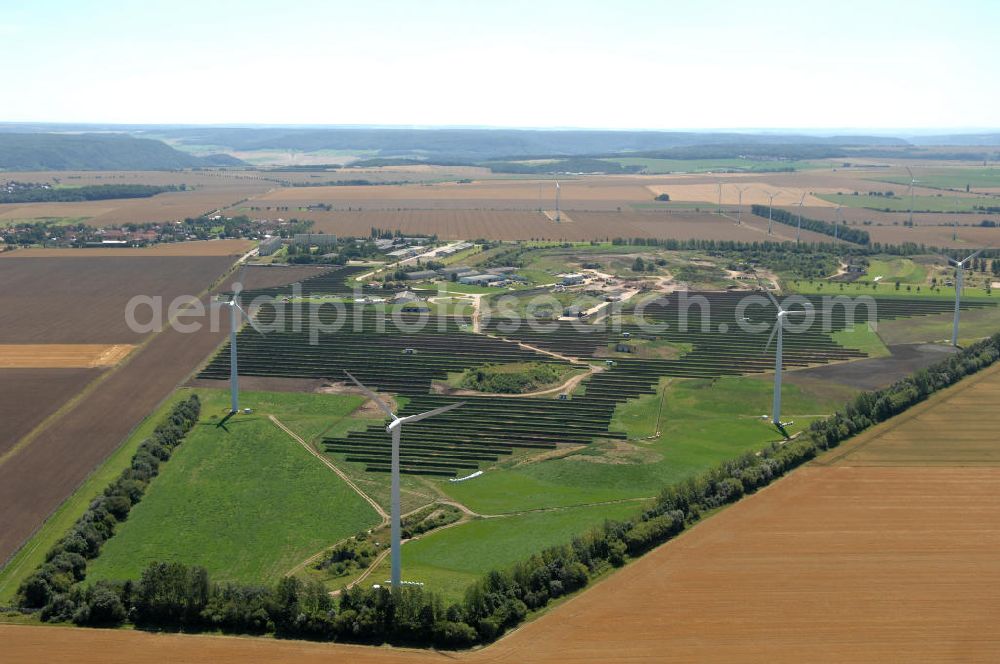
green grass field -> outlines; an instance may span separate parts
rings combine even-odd
[[[953,189],[964,191],[967,185],[973,190],[980,188],[1000,188],[1000,169],[994,168],[959,168],[954,169],[933,169],[926,171],[922,169],[915,171],[915,176],[919,181],[919,185],[925,187],[947,189]],[[903,174],[899,176],[887,176],[877,180],[891,183],[905,185],[909,185],[909,178]]]
[[[713,380],[676,379],[669,381],[660,422],[660,435],[655,437],[657,414],[660,408],[660,395],[648,395],[619,406],[610,428],[627,432],[630,440],[595,442],[567,456],[527,463],[515,458],[471,481],[456,484],[440,483],[441,490],[480,513],[498,514],[550,507],[561,507],[632,498],[653,497],[664,486],[692,476],[731,457],[780,439],[780,435],[758,416],[769,412],[772,386],[769,377],[736,377]],[[790,431],[801,430],[816,417],[833,412],[840,403],[823,401],[787,383],[783,389],[784,419],[796,421]]]
[[[441,594],[446,603],[461,599],[467,587],[485,573],[495,569],[503,569],[548,547],[568,543],[577,536],[609,519],[624,519],[638,513],[642,506],[638,501],[521,514],[503,518],[478,519],[436,531],[402,546],[402,568],[404,580],[425,583],[425,589]],[[372,583],[384,583],[390,576],[389,560],[384,560],[369,577]]]
[[[256,583],[273,582],[311,554],[380,521],[372,508],[339,478],[266,417],[271,413],[307,440],[327,431],[342,431],[365,424],[350,416],[364,401],[359,396],[248,392],[242,395],[243,405],[254,409],[253,415],[238,415],[220,429],[215,423],[226,409],[228,392],[221,390],[198,390],[204,401],[202,419],[165,466],[144,497],[90,567],[88,580],[135,578],[147,564],[158,559],[205,566],[215,579]]]
[[[869,323],[855,325],[851,328],[830,334],[834,341],[848,348],[854,348],[865,352],[871,357],[884,357],[892,355],[883,341],[877,333],[871,329]]]
[[[934,341],[950,341],[953,327],[953,313],[943,313],[931,316],[922,316],[904,319],[879,322],[878,335],[888,344],[918,343]],[[965,345],[996,333],[1000,331],[1000,306],[982,309],[962,311],[960,319],[959,344]]]
[[[734,171],[769,172],[786,169],[801,170],[831,168],[831,164],[824,162],[796,161],[763,161],[743,159],[695,159],[689,160],[629,157],[604,158],[603,161],[629,166],[637,165],[643,167],[648,174],[659,174],[685,172]]]
[[[849,283],[838,283],[821,280],[810,282],[802,280],[786,284],[793,293],[815,295],[845,296],[854,297],[867,295],[882,298],[935,298],[943,300],[954,301],[955,293],[954,287],[923,285],[914,285],[902,283],[897,291],[894,283],[884,280],[880,283],[871,283],[866,276],[865,280]],[[1000,293],[990,294],[983,288],[964,286],[962,300],[979,299],[1000,302]]]
[[[868,273],[866,279],[871,280],[878,276],[882,276],[882,281],[889,283],[897,281],[906,284],[924,284],[927,279],[927,269],[908,258],[887,258],[870,259]]]
[[[956,201],[955,197],[946,195],[916,195],[913,201],[913,210],[920,212],[976,212],[975,206],[990,206],[994,207],[1000,204],[997,199],[988,197],[975,197],[963,196]],[[895,197],[880,197],[864,195],[855,196],[851,194],[817,194],[818,198],[846,207],[901,212],[909,211],[911,202],[910,198],[903,190],[897,191]]]

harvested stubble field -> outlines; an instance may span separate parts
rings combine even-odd
[[[641,237],[759,241],[766,239],[766,221],[764,231],[755,226],[740,227],[731,219],[708,213],[686,212],[617,212],[571,211],[572,222],[557,223],[538,212],[462,210],[404,210],[394,211],[329,212],[316,215],[316,230],[341,235],[356,234],[367,235],[372,227],[400,230],[404,233],[433,233],[446,240],[480,238],[504,240],[537,239],[578,241],[599,240],[616,237]],[[803,239],[810,240],[822,237],[803,231]],[[743,220],[750,222],[748,211]]]
[[[994,367],[967,379],[929,400],[852,440],[824,458],[821,462],[826,465],[867,466],[1000,466],[1000,445],[994,412],[1000,393],[1000,367]]]
[[[18,369],[59,368],[101,368],[113,366],[120,362],[134,349],[134,345],[124,344],[0,344],[0,369],[13,368]]]
[[[216,171],[212,172],[192,172],[162,173],[158,172],[86,173],[82,172],[4,173],[5,178],[30,182],[53,182],[56,177],[63,186],[114,184],[185,185],[191,188],[185,191],[167,192],[148,198],[118,199],[57,203],[0,204],[0,223],[15,221],[28,221],[46,218],[87,218],[87,224],[95,225],[174,221],[197,216],[225,207],[266,191],[277,183],[260,175]]]
[[[448,182],[433,184],[416,184],[373,186],[301,187],[277,189],[255,197],[249,205],[302,205],[319,202],[337,204],[348,201],[373,204],[382,207],[385,200],[406,200],[416,202],[442,200],[475,202],[480,201],[535,201],[553,201],[555,197],[555,180],[486,180],[467,183]],[[561,200],[568,206],[589,201],[647,201],[653,199],[642,179],[606,177],[575,178],[560,181]]]
[[[1000,240],[1000,229],[996,228],[972,227],[959,227],[957,234],[957,240],[953,240],[954,229],[949,226],[916,226],[911,228],[902,226],[868,226],[864,229],[869,232],[872,242],[895,244],[909,242],[931,246],[944,247],[953,247],[980,248],[996,245]]]
[[[196,295],[210,286],[234,262],[233,256],[156,257],[0,258],[0,276],[7,287],[0,297],[0,343],[108,344],[142,343],[123,363],[100,374],[94,369],[69,376],[74,382],[67,386],[59,385],[52,399],[39,398],[38,392],[56,384],[56,376],[33,372],[23,375],[36,382],[36,390],[15,390],[5,402],[17,412],[17,437],[10,440],[0,461],[0,560],[1,565],[42,522],[171,390],[186,379],[228,332],[228,316],[219,316],[219,330],[213,333],[208,325],[198,332],[186,335],[169,327],[161,333],[141,335],[128,329],[123,313],[126,302],[135,294],[163,295],[164,309],[176,294]],[[40,426],[53,413],[56,417]],[[65,412],[56,412],[66,404]]]
[[[831,222],[838,221],[847,221],[850,226],[863,225],[867,222],[872,222],[871,226],[890,226],[897,225],[901,226],[909,220],[908,211],[889,212],[853,207],[842,207],[838,214],[836,207],[817,207],[803,206],[803,217]],[[913,218],[914,226],[929,226],[952,225],[957,221],[960,226],[977,225],[984,219],[1000,220],[1000,215],[996,214],[977,213],[915,212]],[[795,205],[781,205],[785,210],[795,214]]]

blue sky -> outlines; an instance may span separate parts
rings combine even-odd
[[[462,125],[615,128],[971,128],[1000,127],[1000,3],[994,0],[941,2],[772,1],[743,2],[587,1],[376,0],[341,2],[200,1],[82,2],[0,0],[0,121]]]

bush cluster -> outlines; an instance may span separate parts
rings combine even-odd
[[[87,561],[97,557],[103,544],[113,535],[118,524],[126,520],[132,507],[140,501],[149,483],[158,473],[160,464],[168,460],[171,454],[197,420],[200,412],[200,401],[196,394],[176,405],[166,419],[156,427],[151,437],[141,443],[130,464],[90,505],[69,531],[46,555],[46,561],[23,582],[18,591],[18,605],[30,609],[46,608],[41,617],[55,616],[72,619],[80,624],[106,624],[112,614],[116,614],[107,603],[108,586],[99,584],[85,591],[75,591],[72,603],[66,594],[86,576]],[[69,603],[90,608],[66,617],[65,610]]]
[[[870,244],[870,236],[868,232],[854,228],[850,228],[845,225],[839,225],[819,220],[801,217],[801,228],[857,244],[866,245]],[[770,208],[773,221],[786,225],[798,227],[799,223],[798,215],[780,208]],[[768,218],[769,206],[755,204],[750,207],[753,214],[763,218]]]
[[[560,370],[551,364],[536,363],[526,366],[518,371],[509,371],[502,365],[488,364],[469,371],[462,379],[460,387],[487,393],[516,394],[527,392],[537,387],[550,384],[558,380],[560,376]]]

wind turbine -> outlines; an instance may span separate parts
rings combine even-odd
[[[239,304],[239,294],[242,287],[238,283],[234,285],[233,295],[228,302],[221,302],[218,306],[228,306],[230,310],[230,378],[231,400],[231,415],[239,412],[238,389],[237,344],[237,333],[239,325],[239,315],[241,314],[256,331],[263,336],[264,333],[247,313]]]
[[[400,482],[400,452],[401,430],[404,423],[416,422],[445,412],[463,405],[466,402],[459,402],[411,416],[399,417],[378,396],[345,370],[345,374],[358,386],[367,397],[374,401],[379,408],[392,419],[385,429],[392,435],[391,467],[391,584],[394,589],[401,587],[401,564],[400,547],[401,531]]]
[[[953,242],[957,241],[958,219],[958,214],[960,205],[959,198],[956,194],[955,199],[955,214],[953,226]]]
[[[963,287],[964,274],[964,270],[967,263],[979,255],[985,249],[981,249],[961,261],[957,261],[953,258],[947,257],[949,264],[954,265],[956,269],[955,274],[955,286],[956,294],[954,310],[953,331],[951,343],[953,347],[958,347],[958,338],[960,315],[961,292]]]
[[[803,202],[804,204],[805,193],[803,193],[800,199],[798,206],[798,218],[796,239],[796,243],[799,244],[801,232],[802,210]]]
[[[768,235],[772,235],[773,218],[772,220],[773,199],[781,193],[780,191],[775,193],[765,192],[765,194],[769,200],[769,204],[768,206],[769,210],[768,221],[769,219],[768,230]]]
[[[913,225],[914,194],[914,186],[918,181],[914,177],[910,168],[906,166],[906,170],[910,176],[909,191],[910,200],[909,219],[909,225],[912,229]]]
[[[555,185],[556,193],[556,220],[557,224],[561,220],[560,213],[560,185],[557,180]]]
[[[737,224],[740,225],[741,223],[742,201],[742,194],[751,187],[745,186],[741,187],[737,186],[738,194]]]
[[[778,310],[774,327],[765,348],[766,353],[772,342],[776,340],[774,387],[772,403],[772,422],[777,428],[782,429],[780,417],[781,411],[781,389],[783,365],[783,330],[787,316],[807,314],[807,311],[791,311],[784,309],[770,291],[765,288],[764,291]]]
[[[717,183],[718,191],[718,208],[717,213],[721,215],[722,213],[722,182]]]

